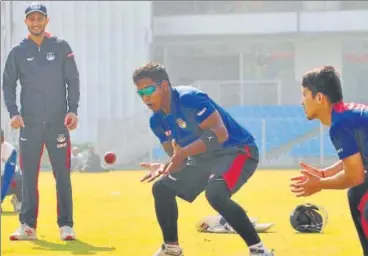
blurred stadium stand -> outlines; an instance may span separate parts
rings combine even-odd
[[[107,151],[117,152],[117,168],[139,168],[137,163],[141,161],[154,161],[166,158],[148,126],[149,113],[137,95],[131,77],[134,68],[150,60],[162,62],[168,71],[173,85],[193,85],[206,92],[254,134],[261,153],[260,166],[266,168],[298,168],[298,161],[302,159],[316,165],[324,166],[336,160],[336,156],[328,136],[328,130],[316,121],[307,121],[300,105],[300,77],[306,71],[314,67],[328,64],[336,66],[341,74],[345,100],[368,103],[368,1],[252,1],[46,1],[51,18],[49,28],[52,33],[63,37],[70,43],[76,55],[77,64],[80,68],[81,88],[80,127],[71,133],[74,144],[93,144],[100,155]],[[32,1],[1,1],[1,69],[11,47],[22,39],[28,33],[23,23],[24,7]],[[2,100],[1,125],[10,141],[17,144],[18,133],[10,129],[8,115]]]

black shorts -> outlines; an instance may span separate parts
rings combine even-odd
[[[177,196],[188,202],[193,202],[200,193],[204,191],[208,183],[217,180],[224,180],[232,194],[236,193],[248,180],[253,174],[258,166],[259,156],[258,150],[256,146],[247,146],[237,147],[222,150],[211,156],[206,158],[206,159],[194,158],[194,161],[188,161],[187,165],[180,170],[169,175],[161,178],[160,182],[161,182],[177,192]]]

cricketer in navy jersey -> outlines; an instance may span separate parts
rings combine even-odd
[[[321,169],[302,163],[302,175],[297,177],[292,178],[292,191],[299,196],[310,196],[322,190],[331,189],[348,189],[348,195],[350,210],[360,241],[364,255],[368,255],[368,181],[366,178],[366,171],[368,168],[368,106],[363,104],[344,102],[340,78],[334,67],[328,66],[311,70],[304,75],[302,81],[302,103],[308,120],[318,119],[322,124],[330,127],[329,134],[338,156],[340,160],[327,168]]]
[[[267,250],[262,243],[253,225],[242,207],[232,200],[231,196],[239,190],[249,179],[254,173],[258,165],[259,155],[253,136],[205,93],[191,86],[182,86],[172,87],[167,72],[160,64],[149,63],[133,71],[133,80],[137,88],[137,92],[144,102],[153,112],[150,122],[150,126],[170,158],[165,164],[157,163],[144,163],[140,166],[151,170],[141,181],[152,181],[161,176],[161,178],[156,180],[152,187],[157,219],[162,231],[164,243],[154,255],[159,256],[173,255],[182,256],[183,252],[178,243],[178,211],[176,203],[176,196],[188,202],[194,201],[201,192],[205,192],[207,201],[219,215],[224,217],[243,239],[251,255],[273,256],[272,251]]]

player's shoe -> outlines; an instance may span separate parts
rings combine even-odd
[[[163,244],[162,247],[152,256],[183,256],[183,252],[181,248],[177,246],[172,246]]]
[[[21,210],[21,206],[22,204],[15,195],[11,198],[11,203],[13,206],[14,211],[16,212],[20,212]]]
[[[273,250],[267,250],[267,251],[260,249],[251,249],[250,252],[250,254],[248,255],[253,256],[274,256]]]
[[[76,235],[72,227],[66,226],[62,226],[60,229],[60,238],[65,241],[69,241],[74,240],[76,239]]]
[[[30,227],[26,224],[22,224],[13,234],[11,234],[9,239],[12,241],[23,240],[36,240],[37,238],[36,230],[35,229]]]

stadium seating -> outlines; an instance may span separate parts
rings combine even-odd
[[[292,142],[295,140],[312,132],[319,128],[319,123],[316,121],[306,121],[304,112],[301,106],[294,105],[271,106],[234,106],[226,109],[238,122],[249,130],[255,137],[261,153],[265,150],[268,152],[279,147]],[[318,137],[309,140],[308,141],[297,146],[294,146],[290,154],[293,156],[306,155],[314,155],[320,153],[319,146],[319,142],[315,143],[316,139],[318,142]],[[153,151],[153,157],[157,159],[165,158],[165,154],[159,145]],[[265,142],[265,146],[261,146]],[[328,152],[331,151],[329,147]]]
[[[290,153],[290,156],[297,157],[317,157],[321,155],[321,143],[320,136],[316,136],[302,143],[293,147]],[[327,157],[333,157],[337,154],[331,142],[327,131],[323,135],[323,146],[324,150],[323,155]]]

